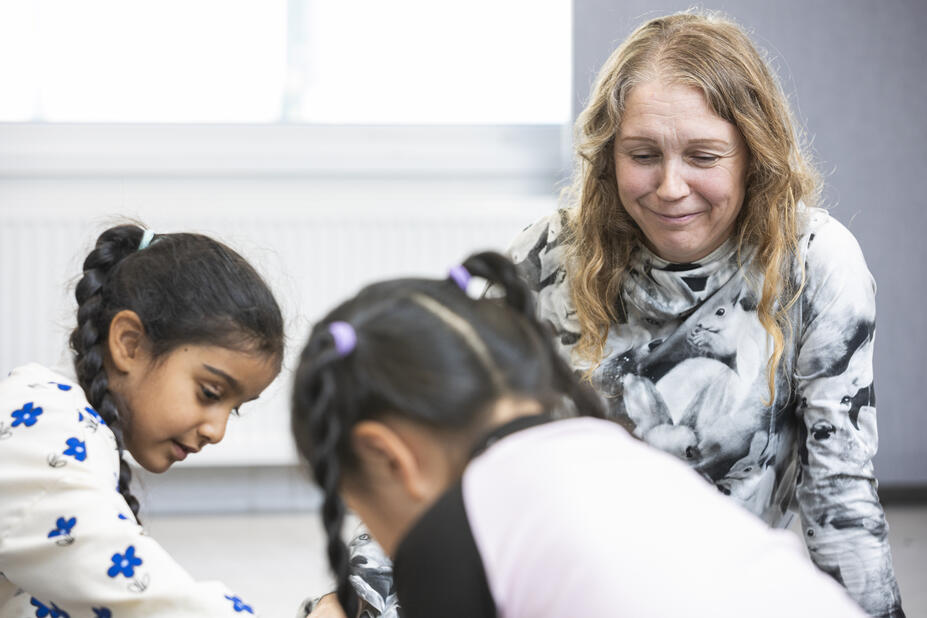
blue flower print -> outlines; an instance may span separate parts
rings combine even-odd
[[[50,613],[51,618],[70,618],[69,614],[63,610],[58,607],[55,603],[52,603],[51,614]]]
[[[72,386],[65,384],[50,381],[49,384],[53,384],[56,385],[59,390],[64,391],[68,391],[72,389]]]
[[[31,604],[36,607],[35,616],[38,618],[43,618],[47,617],[52,618],[70,618],[69,614],[60,608],[55,604],[51,602],[51,609],[33,597],[31,597]]]
[[[88,406],[83,409],[99,424],[106,425],[106,423],[99,414],[96,410]]]
[[[112,614],[111,610],[105,607],[98,608],[92,608],[94,613],[94,618],[112,618]]]
[[[128,520],[128,517],[121,513],[119,513],[118,516],[119,519],[124,520]]]
[[[70,545],[74,540],[70,533],[76,523],[76,517],[71,517],[69,520],[62,516],[57,519],[56,524],[56,529],[49,532],[48,537],[49,538],[61,537],[55,542],[60,545]]]
[[[34,402],[28,402],[20,409],[16,410],[11,413],[13,419],[12,427],[16,427],[21,424],[25,425],[27,427],[33,426],[37,421],[37,417],[43,413],[42,407],[34,407]]]
[[[35,597],[31,597],[31,604],[37,608],[34,615],[38,618],[43,618],[51,616],[51,609],[39,601]]]
[[[233,602],[233,609],[237,612],[245,612],[249,613],[254,614],[253,609],[248,605],[243,602],[237,595],[235,596],[225,595],[225,598]]]
[[[85,461],[87,454],[85,442],[78,440],[75,436],[67,439],[66,443],[69,447],[62,454],[73,456],[78,461]]]
[[[143,561],[140,557],[135,556],[135,546],[129,545],[124,554],[115,553],[111,558],[113,565],[108,569],[107,573],[109,577],[114,578],[120,574],[128,578],[134,577],[134,567],[141,565]]]

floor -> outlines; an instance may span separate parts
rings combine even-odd
[[[146,521],[149,531],[197,579],[222,581],[247,602],[257,608],[265,618],[287,618],[294,616],[301,601],[329,589],[321,525],[315,512],[287,514],[192,516],[149,516]],[[927,616],[927,524],[927,505],[888,505],[886,509],[896,572],[908,617]]]

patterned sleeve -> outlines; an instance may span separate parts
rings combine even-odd
[[[543,218],[519,233],[508,249],[508,255],[516,265],[523,279],[535,294],[538,318],[549,324],[562,351],[576,343],[580,337],[580,327],[574,310],[567,279],[566,258],[566,247],[563,243],[564,234],[570,215],[568,210],[563,209]]]
[[[875,285],[855,238],[837,220],[829,219],[809,236],[806,258],[806,286],[802,296],[800,337],[795,379],[799,400],[801,477],[796,491],[804,534],[811,557],[819,567],[843,584],[852,596],[866,611],[875,616],[903,616],[887,535],[887,524],[877,494],[872,458],[877,450],[876,414],[872,366],[875,325]]]
[[[350,562],[349,582],[357,595],[360,605],[360,612],[358,618],[402,618],[395,586],[392,563],[380,546],[371,536],[362,522],[357,527],[349,544]],[[315,610],[322,598],[318,597],[307,602],[297,618],[305,618]]]
[[[542,256],[546,251],[552,217],[545,217],[520,231],[514,239],[506,252],[509,258],[516,264],[522,277],[533,291],[537,292],[541,288]]]
[[[371,536],[362,523],[356,531],[349,545],[351,568],[349,580],[362,602],[361,618],[400,618],[399,605],[393,575],[393,565],[382,549]]]
[[[0,616],[75,616],[111,617],[170,616],[174,617],[255,615],[254,608],[219,584],[195,582],[135,521],[127,504],[115,488],[118,465],[114,436],[72,383],[48,381],[49,372],[26,371],[6,379],[0,389],[0,521]]]

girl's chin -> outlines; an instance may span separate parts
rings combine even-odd
[[[169,457],[158,457],[154,456],[148,457],[136,457],[133,453],[133,456],[138,464],[140,466],[145,470],[152,473],[159,474],[168,470],[175,462],[174,460]]]

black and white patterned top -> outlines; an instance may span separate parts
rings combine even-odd
[[[708,481],[772,526],[785,528],[792,518],[789,508],[795,497],[809,551],[816,564],[843,584],[864,609],[877,616],[902,616],[900,597],[893,570],[883,510],[878,500],[872,460],[878,442],[872,367],[876,288],[853,234],[821,209],[802,209],[804,221],[800,245],[801,264],[791,265],[796,277],[804,266],[806,280],[800,299],[789,312],[794,334],[787,343],[777,375],[775,399],[770,406],[766,366],[773,346],[755,313],[763,276],[750,269],[750,252],[738,257],[734,241],[729,241],[696,264],[669,264],[642,246],[636,253],[616,304],[620,320],[609,329],[603,360],[592,374],[593,385],[606,401],[609,414],[646,442],[685,460]],[[568,212],[560,211],[523,230],[509,251],[537,295],[539,316],[553,325],[561,352],[579,372],[590,367],[571,356],[580,331],[571,299],[565,266],[566,248],[561,242]]]

